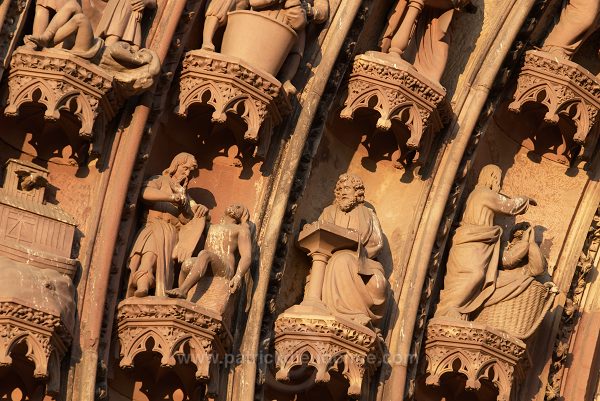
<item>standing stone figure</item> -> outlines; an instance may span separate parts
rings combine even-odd
[[[215,34],[218,28],[225,26],[227,22],[227,16],[228,12],[238,9],[244,9],[248,8],[248,0],[210,0],[206,2],[205,19],[203,30],[203,39],[202,50],[215,51],[215,47],[213,42]]]
[[[37,0],[32,35],[25,36],[25,42],[29,45],[38,49],[52,47],[62,43],[74,34],[74,43],[62,47],[81,58],[91,59],[97,55],[103,45],[103,41],[94,36],[92,27],[88,18],[84,13],[79,3],[75,0]],[[51,20],[50,18],[51,12],[55,13]]]
[[[108,48],[117,42],[121,41],[129,43],[136,52],[142,45],[142,28],[141,24],[143,13],[146,8],[156,8],[157,5],[156,0],[108,0],[107,6],[104,10],[100,21],[96,29],[97,36],[104,38]]]
[[[208,230],[204,249],[195,257],[187,260],[183,263],[179,279],[179,288],[166,291],[168,296],[182,298],[186,298],[189,291],[206,273],[209,265],[213,276],[223,277],[230,280],[230,292],[235,293],[249,270],[252,260],[252,236],[249,221],[249,210],[242,205],[234,204],[227,208],[219,224],[210,225]],[[236,269],[236,261],[239,257]]]
[[[174,157],[169,168],[165,169],[162,174],[150,178],[144,185],[141,196],[147,207],[144,224],[136,238],[129,257],[129,268],[131,272],[128,286],[127,297],[133,296],[142,297],[147,296],[150,290],[154,287],[156,296],[166,296],[166,291],[172,288],[174,277],[174,261],[182,262],[190,258],[204,228],[207,208],[191,200],[186,190],[190,174],[197,168],[197,162],[193,155],[182,152]]]
[[[291,82],[298,70],[304,51],[306,44],[306,28],[309,23],[314,23],[319,24],[327,21],[329,17],[329,0],[249,0],[249,4],[251,9],[264,14],[287,25],[295,31],[298,35],[297,39],[278,75],[280,81],[283,82],[283,87],[286,92],[291,94],[296,93],[296,89]]]
[[[481,170],[478,182],[475,188],[468,197],[460,225],[455,232],[449,254],[444,282],[444,288],[441,292],[436,315],[466,320],[469,314],[480,308],[496,290],[500,252],[500,246],[502,230],[500,226],[494,225],[494,217],[497,212],[507,215],[518,215],[526,212],[530,204],[536,204],[526,197],[509,198],[499,193],[502,173],[499,167],[495,165],[487,165]]]
[[[600,13],[600,0],[570,0],[564,6],[558,23],[554,27],[545,41],[542,50],[562,58],[570,59],[580,46],[600,25],[599,17]]]
[[[325,208],[319,218],[320,222],[330,223],[359,234],[358,250],[340,250],[334,253],[327,263],[323,285],[322,300],[332,314],[351,319],[364,326],[382,317],[381,308],[386,300],[387,281],[384,274],[383,266],[375,259],[383,248],[383,236],[379,221],[374,210],[364,204],[364,184],[360,177],[349,174],[342,174],[339,178],[335,188],[335,200],[333,204]]]
[[[457,9],[469,9],[473,7],[470,0],[398,0],[395,8],[389,19],[382,41],[382,52],[388,53],[393,57],[401,58],[406,51],[412,38],[416,40],[416,53],[413,65],[420,72],[432,80],[439,81],[446,66],[450,42],[449,33],[450,24]]]

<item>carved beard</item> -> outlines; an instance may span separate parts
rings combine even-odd
[[[339,198],[336,198],[336,203],[340,210],[341,210],[346,213],[350,211],[355,208],[358,204],[359,203],[355,196],[350,199],[342,199],[341,197],[337,197]]]

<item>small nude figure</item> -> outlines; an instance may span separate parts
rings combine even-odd
[[[169,297],[186,298],[189,291],[206,274],[208,266],[210,265],[213,275],[229,279],[230,293],[235,293],[238,289],[251,264],[252,258],[252,237],[249,222],[249,210],[242,205],[234,204],[227,208],[219,224],[211,225],[208,230],[204,248],[197,257],[186,260],[182,265],[179,280],[179,287],[165,292]],[[236,254],[239,254],[239,260],[236,267]]]
[[[33,45],[33,47],[38,49],[52,47],[63,42],[72,35],[75,34],[75,40],[73,46],[67,49],[71,52],[81,57],[90,59],[96,55],[102,46],[102,41],[94,37],[93,30],[90,21],[84,13],[79,3],[75,0],[38,0],[36,4],[36,9],[33,27],[33,34],[25,37],[25,42]],[[55,12],[54,16],[50,19],[51,12]]]

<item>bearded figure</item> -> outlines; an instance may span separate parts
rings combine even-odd
[[[339,177],[335,190],[335,203],[325,208],[318,221],[334,224],[359,235],[358,250],[339,250],[333,254],[326,267],[322,295],[322,300],[332,314],[341,316],[353,320],[359,324],[366,325],[381,318],[383,305],[386,297],[387,283],[382,265],[375,259],[383,248],[383,237],[379,221],[374,210],[364,205],[364,185],[361,179],[354,175],[344,174]]]

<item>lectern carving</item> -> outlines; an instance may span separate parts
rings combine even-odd
[[[9,92],[5,114],[9,116],[17,116],[23,104],[38,103],[45,107],[44,119],[54,121],[61,120],[61,113],[71,114],[78,119],[81,125],[79,132],[80,138],[93,143],[89,153],[97,156],[101,153],[104,142],[105,125],[114,117],[126,98],[143,92],[151,87],[160,70],[160,63],[156,54],[150,49],[140,49],[141,39],[141,28],[137,26],[131,39],[127,36],[132,28],[118,36],[119,26],[126,23],[127,0],[111,0],[103,17],[104,28],[95,36],[91,23],[76,0],[55,1],[37,0],[32,34],[25,37],[25,45],[17,49],[13,54],[8,82]],[[133,26],[139,25],[139,11],[130,11]],[[111,6],[113,12],[121,12],[119,18],[110,18]]]
[[[379,338],[373,324],[380,318],[386,297],[387,283],[382,265],[375,259],[383,247],[383,235],[375,212],[364,204],[364,185],[359,177],[344,173],[337,182],[335,191],[336,199],[334,204],[325,208],[317,222],[306,225],[300,234],[298,245],[312,257],[312,266],[302,303],[292,307],[279,316],[275,324],[275,348],[277,355],[277,380],[288,381],[292,369],[303,364],[303,354],[310,354],[308,365],[316,369],[316,382],[329,382],[330,376],[329,371],[336,370],[343,374],[349,382],[348,396],[357,397],[361,394],[363,378],[371,373],[381,357]]]
[[[4,186],[0,190],[0,366],[9,366],[25,378],[30,374],[24,361],[28,360],[34,364],[33,377],[38,383],[36,393],[56,395],[60,389],[61,361],[71,342],[71,334],[74,328],[75,294],[72,279],[76,272],[76,260],[71,258],[75,227],[73,218],[56,206],[45,203],[44,195],[48,179],[48,170],[27,161],[11,159],[7,162]],[[27,396],[33,396],[25,389],[18,389]]]
[[[541,50],[531,50],[526,53],[523,67],[520,73],[513,101],[509,106],[510,111],[521,112],[525,104],[530,103],[540,104],[547,109],[542,122],[551,125],[558,125],[562,136],[571,149],[567,152],[568,162],[575,165],[578,159],[589,161],[597,147],[598,137],[598,114],[600,107],[600,80],[584,68],[571,60],[581,45],[597,28],[596,18],[600,12],[600,6],[597,1],[581,0],[572,0],[565,4],[559,21],[554,27],[545,41]],[[568,124],[559,126],[561,120]]]
[[[243,120],[245,131],[239,133],[246,143],[255,148],[256,155],[263,158],[268,150],[273,128],[282,122],[283,118],[291,110],[289,95],[296,93],[296,89],[291,82],[297,71],[302,57],[306,41],[306,24],[326,22],[329,17],[329,0],[315,0],[305,1],[289,0],[285,2],[270,0],[213,0],[207,3],[202,49],[189,51],[185,56],[180,81],[179,103],[175,110],[178,115],[186,117],[191,106],[195,104],[209,106],[215,109],[211,118],[213,123],[225,123],[231,115]],[[218,53],[213,39],[216,30],[221,26],[226,26]]]
[[[182,363],[188,348],[192,363],[196,366],[195,377],[199,382],[218,381],[218,366],[214,363],[223,358],[231,344],[230,326],[236,295],[244,282],[248,282],[253,253],[253,226],[249,219],[249,210],[241,205],[230,205],[218,225],[208,223],[206,218],[207,208],[193,201],[187,192],[188,177],[197,167],[196,159],[189,153],[179,153],[162,175],[152,177],[146,181],[141,195],[147,206],[144,221],[131,250],[129,261],[130,275],[126,298],[118,306],[118,331],[121,347],[121,368],[133,368],[136,355],[150,351],[161,353],[161,367],[172,367]],[[202,235],[206,235],[204,248],[194,257],[193,252]],[[174,289],[174,274],[176,265],[180,265],[178,287]],[[147,350],[151,338],[154,345]]]
[[[536,241],[532,227],[527,223],[520,223],[514,227],[509,244],[502,248],[500,238],[502,229],[494,224],[494,214],[517,215],[525,213],[530,205],[536,205],[534,200],[525,196],[510,198],[500,193],[501,171],[495,164],[482,168],[477,185],[468,198],[460,225],[455,232],[448,258],[444,285],[434,319],[429,322],[425,349],[427,360],[426,372],[423,379],[426,386],[420,399],[427,400],[429,396],[445,395],[450,400],[459,399],[464,390],[478,391],[484,387],[489,391],[498,391],[498,400],[509,401],[514,383],[523,379],[528,360],[525,342],[535,331],[551,306],[557,291],[555,285],[546,278],[546,261]],[[460,376],[467,381],[456,380]]]
[[[380,51],[370,51],[356,57],[348,83],[348,93],[340,116],[345,119],[353,119],[358,110],[374,110],[380,115],[375,128],[382,131],[392,130],[397,140],[398,148],[394,156],[394,167],[403,168],[414,161],[423,162],[427,157],[431,147],[432,136],[441,129],[449,121],[451,110],[446,98],[446,90],[439,82],[447,62],[449,43],[447,33],[456,10],[473,8],[469,0],[452,1],[406,0],[399,0],[388,22],[384,35]],[[412,57],[407,50],[412,40],[415,44],[416,52]],[[397,122],[398,126],[393,127],[393,122]]]

